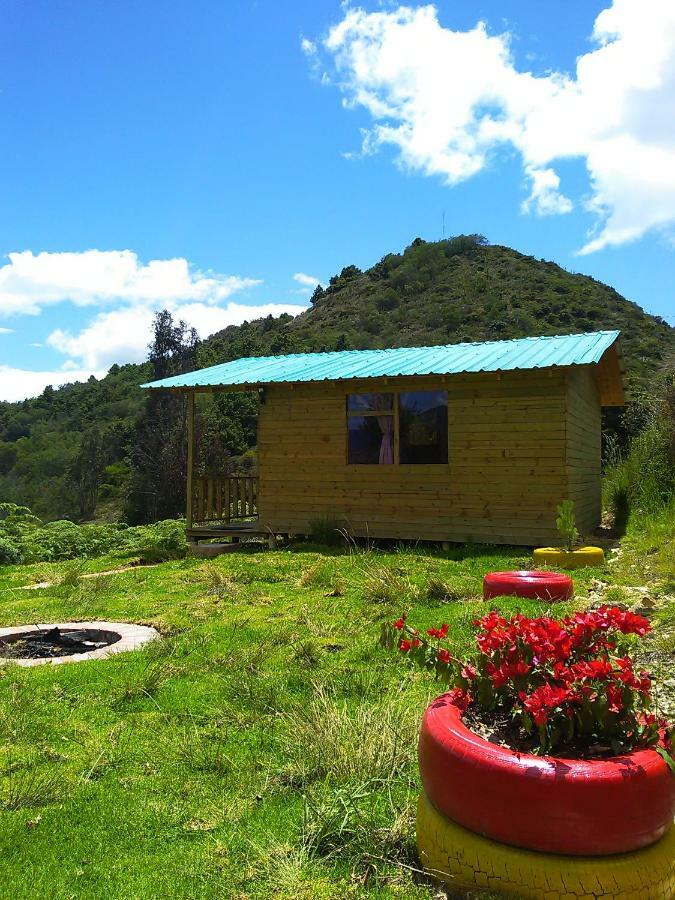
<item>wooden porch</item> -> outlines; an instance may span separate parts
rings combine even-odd
[[[257,505],[258,487],[257,476],[220,473],[194,475],[195,433],[194,429],[195,409],[195,397],[192,391],[188,396],[187,411],[187,482],[186,537],[189,543],[196,544],[199,540],[214,541],[229,539],[235,543],[244,537],[267,535],[268,531],[259,526]]]
[[[236,538],[266,534],[266,530],[259,527],[257,512],[257,492],[258,480],[256,476],[213,474],[192,478],[188,503],[186,535],[189,541],[195,542],[201,539]]]

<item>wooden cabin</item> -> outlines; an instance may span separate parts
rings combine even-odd
[[[589,535],[601,521],[601,407],[625,404],[618,331],[430,347],[319,353],[242,359],[142,386],[188,394],[188,473],[187,535],[192,542],[247,535],[309,534],[317,521],[343,529],[356,536],[428,541],[544,545],[556,540],[556,506],[565,498],[574,500],[579,531]],[[194,396],[201,391],[256,391],[259,398],[257,478],[194,473]]]

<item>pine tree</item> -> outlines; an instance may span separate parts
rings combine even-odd
[[[136,426],[136,439],[130,462],[132,474],[126,512],[128,521],[133,524],[155,521],[180,515],[184,512],[187,462],[186,432],[186,402],[184,397],[161,390],[149,392],[142,412]],[[171,313],[165,310],[156,314],[153,325],[154,333],[147,358],[152,365],[154,380],[182,373],[195,368],[198,337],[194,328],[189,328],[182,320],[175,326]]]

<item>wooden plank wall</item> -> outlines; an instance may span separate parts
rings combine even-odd
[[[566,456],[566,467],[568,482],[567,496],[575,502],[577,525],[582,535],[589,535],[599,525],[601,517],[601,410],[599,393],[594,370],[590,367],[576,367],[567,371]]]
[[[336,519],[355,534],[394,538],[529,544],[548,544],[555,539],[555,507],[567,494],[567,388],[564,369],[522,372],[371,380],[364,382],[266,386],[258,424],[259,472],[258,521],[275,532],[308,533],[311,521],[323,516]],[[347,466],[345,397],[350,392],[409,390],[449,390],[449,465]]]

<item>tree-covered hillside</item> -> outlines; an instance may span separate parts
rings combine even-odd
[[[268,318],[228,328],[200,343],[195,350],[200,367],[243,356],[309,351],[495,340],[537,334],[570,333],[612,328],[620,329],[629,380],[636,394],[648,389],[656,373],[674,364],[675,330],[600,282],[500,246],[491,246],[474,236],[463,236],[430,244],[417,239],[402,254],[390,254],[364,273],[352,265],[331,279],[327,289],[317,288],[308,311],[297,317]],[[39,398],[0,406],[0,499],[29,504],[42,517],[103,518],[125,514],[124,501],[131,485],[140,483],[138,441],[152,432],[150,403],[137,386],[157,368],[150,365],[114,366],[103,380],[46,390]],[[202,424],[206,445],[216,448],[221,458],[243,454],[256,440],[251,400],[240,395],[223,395]],[[138,491],[125,512],[139,521],[151,516],[150,508],[168,510],[161,497],[148,502],[146,517]],[[210,468],[218,464],[212,453],[201,461]]]
[[[506,339],[537,334],[559,334],[619,328],[630,379],[634,386],[645,385],[675,350],[675,330],[659,317],[653,317],[609,287],[588,276],[571,274],[554,263],[537,260],[506,247],[486,245],[477,236],[463,236],[431,244],[417,239],[402,254],[389,254],[364,273],[354,266],[345,267],[324,291],[319,287],[312,298],[312,308],[297,318],[268,319],[227,329],[205,341],[203,358],[209,362],[263,353],[270,354],[330,349],[359,349]]]

